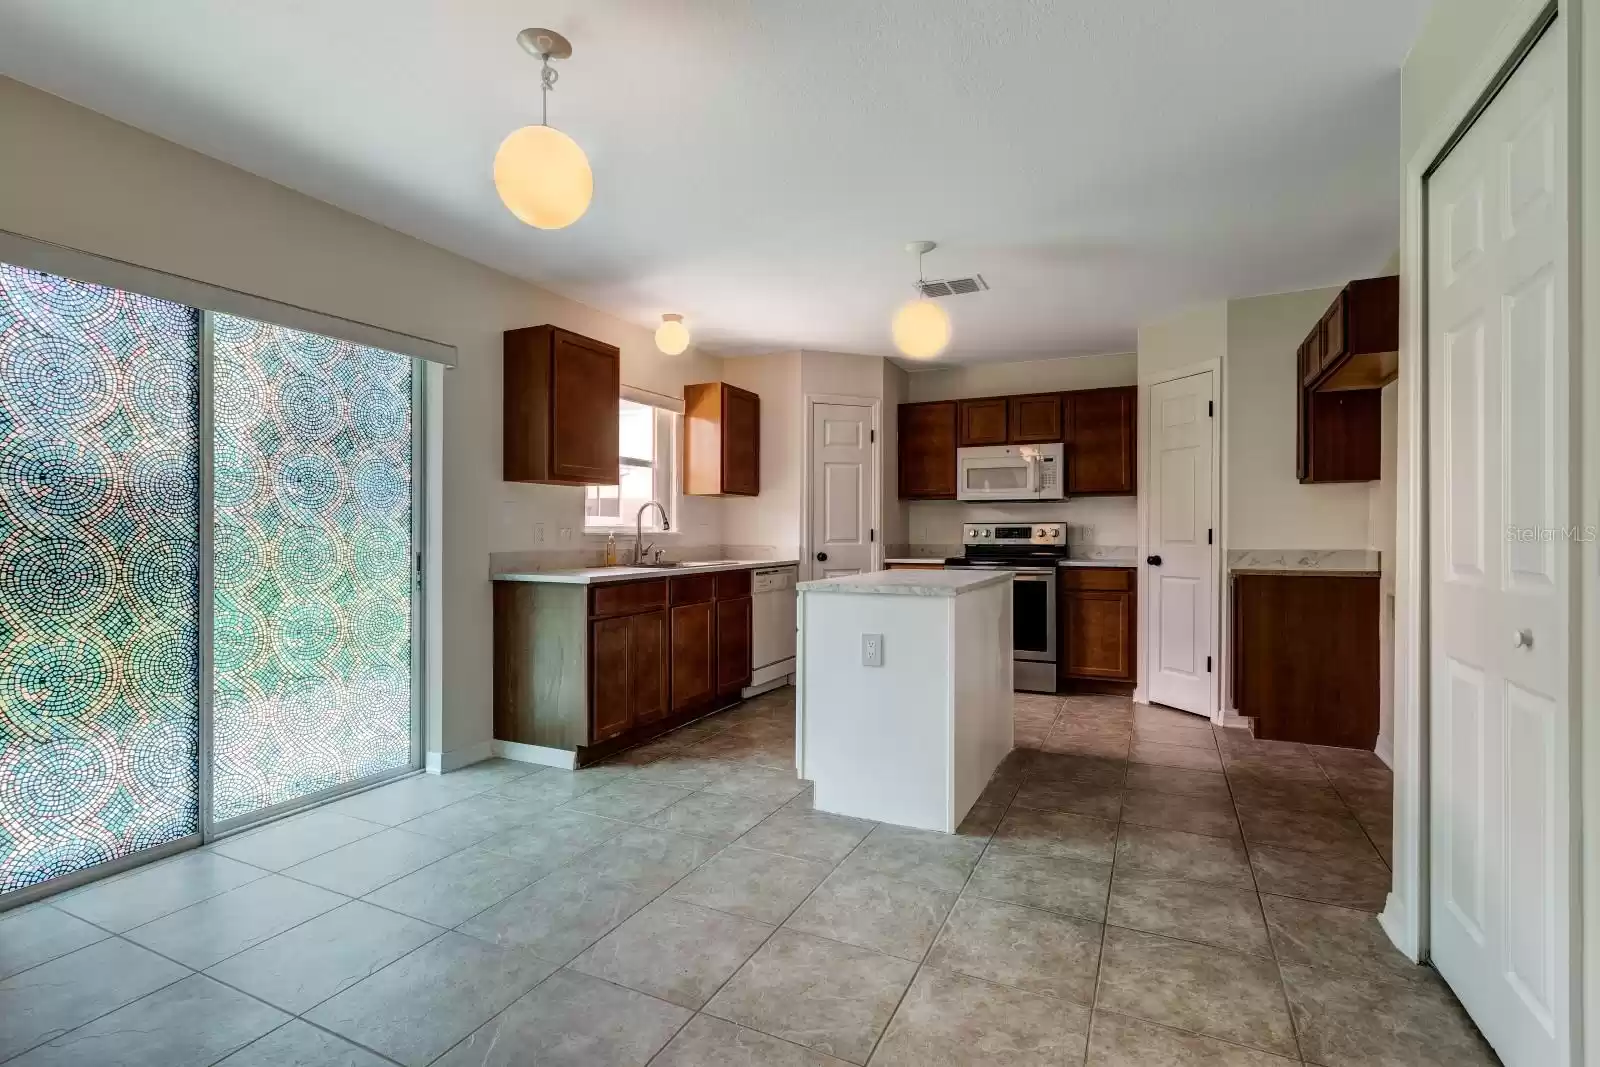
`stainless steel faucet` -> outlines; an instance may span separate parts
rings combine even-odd
[[[663,532],[670,530],[670,521],[664,505],[654,500],[650,500],[641,506],[636,514],[636,539],[634,553],[634,565],[638,566],[646,564],[645,555],[648,549],[643,540],[643,533],[642,526],[644,513],[652,506],[658,509],[661,515]]]

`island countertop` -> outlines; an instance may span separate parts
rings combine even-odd
[[[939,597],[953,597],[992,585],[1011,582],[1012,574],[1008,571],[954,569],[950,570],[887,570],[801,582],[796,589],[801,593],[832,593],[856,595],[885,595]]]
[[[775,560],[726,560],[689,562],[663,567],[619,565],[572,569],[538,570],[514,570],[493,573],[492,581],[564,584],[601,584],[671,576],[675,574],[695,574],[724,571],[798,565],[798,559],[779,559]]]

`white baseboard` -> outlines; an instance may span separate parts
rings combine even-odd
[[[793,683],[793,674],[783,673],[764,681],[758,680],[753,680],[752,685],[742,689],[740,695],[742,699],[748,699]]]
[[[1391,738],[1387,736],[1380,736],[1376,741],[1375,753],[1384,764],[1393,770],[1393,746]]]
[[[427,773],[435,774],[447,773],[490,758],[492,754],[491,743],[486,741],[469,747],[445,752],[430,752],[426,754],[425,768]]]
[[[492,744],[492,755],[506,759],[569,770],[575,769],[576,752],[529,744],[495,740]]]
[[[1249,729],[1251,725],[1251,718],[1240,714],[1234,709],[1224,709],[1220,714],[1217,723],[1224,727]]]
[[[1402,898],[1392,890],[1387,896],[1384,909],[1378,916],[1378,922],[1397,949],[1414,963],[1422,963],[1418,949],[1417,931],[1413,930],[1406,915]]]

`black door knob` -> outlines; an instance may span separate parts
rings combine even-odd
[[[1151,555],[1147,557],[1146,563],[1152,566],[1160,566],[1162,563],[1162,558],[1158,555]]]
[[[828,560],[828,556],[826,552],[817,552],[814,558],[819,562],[825,562]]]

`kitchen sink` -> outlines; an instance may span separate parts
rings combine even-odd
[[[728,566],[738,564],[746,561],[734,560],[712,560],[710,561],[678,561],[642,562],[630,565],[632,566],[655,569],[677,569],[716,566]]]

